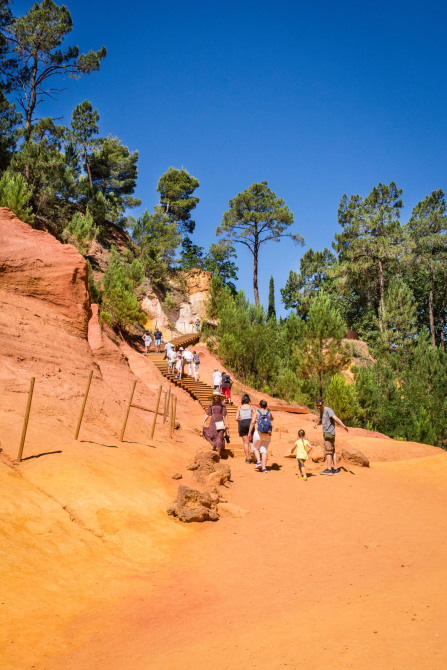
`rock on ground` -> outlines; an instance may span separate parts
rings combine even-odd
[[[201,522],[209,520],[214,521],[219,519],[219,515],[217,511],[217,500],[207,492],[203,492],[186,486],[179,486],[177,498],[174,504],[169,507],[167,511],[169,515],[176,517],[181,521],[186,522]]]
[[[343,448],[341,454],[343,459],[355,465],[363,467],[369,467],[369,460],[365,454],[358,449],[353,447],[349,447],[349,449]]]

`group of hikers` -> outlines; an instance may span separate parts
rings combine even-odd
[[[269,447],[271,442],[274,417],[265,399],[260,400],[257,410],[252,406],[249,394],[244,394],[237,409],[236,418],[239,436],[242,438],[246,463],[251,464],[255,458],[255,470],[266,473]],[[226,406],[231,400],[232,379],[228,373],[215,368],[212,377],[213,392],[210,398],[211,402],[202,421],[203,436],[221,456],[225,446],[225,441],[229,441],[229,426]],[[317,423],[322,425],[326,467],[320,474],[330,476],[341,473],[337,463],[335,447],[335,425],[337,424],[347,431],[349,430],[330,407],[325,406],[324,399],[320,398],[315,402],[320,415]],[[200,357],[195,350],[190,351],[188,347],[175,347],[169,340],[164,347],[164,357],[168,362],[168,370],[181,380],[186,367],[190,376],[194,376],[195,381],[199,380]],[[296,457],[299,477],[306,481],[307,477],[305,464],[312,447],[305,437],[305,431],[299,428],[297,438],[290,453]],[[157,327],[154,333],[156,352],[161,354],[162,334]],[[152,343],[152,335],[146,330],[143,336],[146,354]],[[208,420],[208,426],[204,426]]]
[[[248,394],[244,394],[235,416],[238,423],[238,432],[243,441],[246,463],[251,464],[253,456],[256,462],[255,470],[267,473],[268,452],[272,436],[274,416],[264,398],[259,403],[259,409],[255,409],[252,405]],[[210,405],[202,422],[203,435],[211,444],[221,457],[229,430],[227,411],[223,401],[225,397],[215,386]],[[349,430],[335,414],[331,408],[325,406],[324,400],[320,398],[315,402],[320,415],[317,423],[322,425],[325,455],[327,468],[320,474],[330,476],[339,474],[340,470],[337,466],[337,460],[335,448],[335,423],[347,431]],[[311,444],[305,438],[305,431],[300,429],[296,440],[291,450],[291,454],[296,456],[299,477],[307,482],[307,475],[305,466],[308,455],[312,448]],[[205,425],[209,419],[209,425]]]

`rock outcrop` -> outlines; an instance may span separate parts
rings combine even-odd
[[[369,467],[369,460],[363,452],[358,449],[353,447],[343,448],[341,453],[343,460],[344,460],[358,466],[363,467]]]
[[[178,518],[181,522],[192,522],[215,521],[219,519],[219,515],[217,511],[217,502],[214,496],[207,492],[203,492],[186,486],[179,486],[176,502],[167,509],[168,515]]]

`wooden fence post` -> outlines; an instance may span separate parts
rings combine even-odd
[[[173,411],[172,430],[172,437],[174,436],[176,420],[176,413],[177,401],[177,397],[174,397],[173,400]]]
[[[163,417],[163,422],[164,424],[170,415],[169,412],[170,408],[171,394],[171,386],[168,387],[168,388],[166,405],[164,419]]]
[[[169,433],[171,439],[173,436],[173,421],[174,409],[175,397],[172,393],[171,400],[170,408],[169,427]]]
[[[155,432],[155,428],[158,412],[160,401],[162,390],[162,385],[160,385],[159,389],[158,394],[155,412],[154,414],[154,418],[152,426],[151,435],[151,440],[153,437]]]
[[[167,406],[167,402],[168,394],[169,393],[165,392],[164,397],[163,417],[163,425],[165,422],[166,418]]]
[[[85,409],[93,374],[93,371],[94,370],[90,371],[86,390],[85,392],[83,401],[80,414],[77,425],[75,433],[75,438],[73,439],[77,440],[79,435],[81,425]]]
[[[126,413],[124,422],[121,433],[120,440],[121,441],[123,441],[125,430],[127,423],[133,398],[135,390],[136,384],[136,379],[133,383],[132,389]]]
[[[16,459],[20,462],[22,459],[23,450],[26,436],[30,412],[34,386],[35,382],[35,378],[33,376],[31,379],[26,409],[24,422],[19,449],[18,458]]]

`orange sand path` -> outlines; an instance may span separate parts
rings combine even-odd
[[[234,478],[231,501],[250,511],[244,518],[223,518],[216,524],[204,524],[165,568],[139,581],[138,596],[123,601],[104,611],[80,618],[68,633],[78,646],[66,656],[45,660],[45,670],[65,668],[88,669],[106,666],[109,670],[183,669],[282,668],[381,668],[443,670],[447,648],[446,591],[447,526],[444,519],[447,500],[447,454],[404,462],[379,464],[370,469],[330,478],[315,476],[305,483],[295,478],[293,461],[280,462],[281,470],[257,475],[239,459],[232,463]]]

